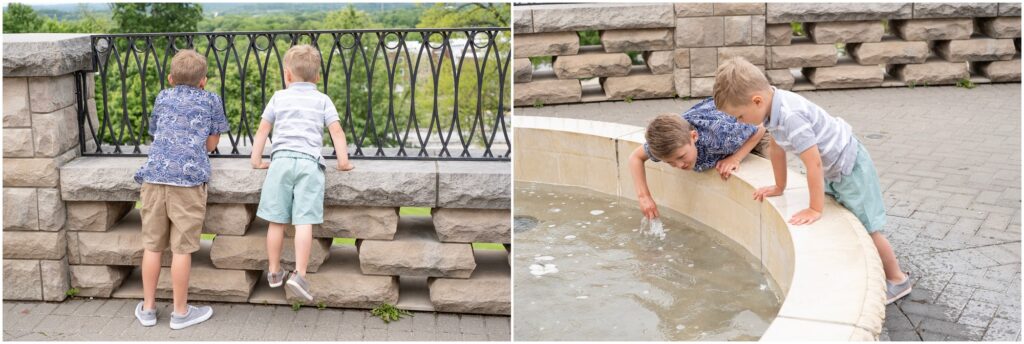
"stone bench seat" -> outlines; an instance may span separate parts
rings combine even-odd
[[[335,170],[333,158],[327,162],[325,205],[348,205],[357,206],[510,209],[511,170],[509,162],[481,161],[411,161],[389,160],[353,160],[356,170],[345,172]],[[79,157],[60,168],[61,197],[66,201],[135,201],[139,199],[140,184],[134,182],[133,175],[145,161],[145,157]],[[211,158],[212,171],[208,197],[209,203],[258,203],[262,186],[267,170],[252,169],[248,159],[232,158]]]

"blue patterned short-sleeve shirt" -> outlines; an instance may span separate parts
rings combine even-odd
[[[714,167],[717,162],[732,154],[738,149],[757,131],[757,127],[739,122],[733,117],[716,109],[713,98],[708,97],[685,112],[682,116],[698,133],[698,138],[695,144],[697,152],[697,158],[693,169],[698,172]],[[649,159],[656,162],[661,160],[651,155],[646,142],[643,147],[645,152]]]
[[[215,94],[196,87],[180,85],[162,91],[157,95],[150,118],[149,133],[154,139],[146,162],[136,173],[134,178],[137,183],[152,183],[188,187],[200,185],[209,181],[211,170],[209,159],[205,149],[207,137],[217,135],[228,131],[228,124],[224,113],[222,100]]]

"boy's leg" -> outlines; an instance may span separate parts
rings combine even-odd
[[[174,313],[181,315],[187,312],[187,307],[190,271],[191,265],[191,254],[182,254],[174,253],[172,258],[171,271],[174,309]]]
[[[268,260],[268,273],[276,273],[281,272],[280,259],[282,253],[285,228],[286,224],[292,221],[291,215],[294,181],[294,174],[292,170],[296,159],[288,158],[277,158],[272,161],[262,188],[257,216],[269,222],[266,245]]]
[[[301,276],[305,276],[312,244],[312,225],[323,223],[323,210],[325,179],[325,175],[318,162],[307,160],[296,160],[296,174],[292,212],[292,219],[296,229],[294,241],[296,257],[296,272]]]
[[[870,234],[872,239],[881,259],[887,280],[892,283],[897,284],[905,280],[906,276],[901,269],[898,263],[898,260],[890,244],[884,234],[879,231],[877,231]]]
[[[188,299],[189,281],[191,266],[191,254],[200,249],[200,238],[205,218],[207,193],[206,184],[193,187],[176,187],[168,186],[168,200],[167,205],[169,217],[172,223],[170,239],[173,254],[171,266],[171,272],[174,308],[174,314],[182,315],[188,312]]]
[[[285,234],[285,229],[286,225],[281,223],[270,222],[268,227],[267,240],[266,244],[268,257],[268,272],[276,273],[281,271],[280,264],[280,260],[283,248],[283,242]]]
[[[296,272],[301,276],[305,277],[311,249],[312,239],[312,224],[304,224],[302,225],[295,225],[295,234],[294,243]]]
[[[166,206],[166,186],[144,183],[141,188],[140,197],[142,205],[140,212],[142,220],[142,232],[144,253],[141,266],[143,290],[144,291],[143,310],[155,310],[155,297],[157,284],[161,270],[161,260],[162,252],[169,246],[169,235],[171,225]]]
[[[143,309],[148,310],[155,309],[155,297],[157,284],[161,270],[161,252],[155,252],[148,249],[144,250],[141,269],[142,269],[142,281],[144,293],[144,302]]]

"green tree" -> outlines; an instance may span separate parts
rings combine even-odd
[[[202,18],[202,6],[198,4],[180,3],[113,3],[111,6],[112,16],[117,25],[116,32],[135,33],[172,32],[195,32],[198,23]]]
[[[436,108],[441,130],[446,132],[450,127],[454,131],[450,140],[458,142],[460,132],[463,139],[482,146],[486,141],[505,142],[500,132],[494,132],[495,128],[503,124],[508,127],[511,97],[511,75],[507,72],[509,68],[510,36],[509,31],[498,31],[491,33],[466,31],[453,32],[449,39],[449,43],[466,42],[461,48],[453,47],[440,62],[437,84],[438,93],[435,101],[429,98],[433,96],[433,88],[417,88],[417,113],[430,113]],[[418,26],[422,28],[449,27],[508,27],[510,8],[508,4],[480,4],[472,3],[460,5],[437,4],[426,10]],[[458,155],[462,148],[449,145],[450,152]],[[432,117],[418,117],[421,125],[428,125],[424,121]],[[502,151],[491,151],[496,155],[507,153]],[[500,82],[499,76],[505,74],[504,83]],[[431,37],[432,44],[440,43]],[[421,103],[420,98],[429,100]]]
[[[37,14],[30,6],[18,3],[10,3],[7,7],[3,14],[3,33],[25,33],[40,32],[44,24],[44,18]]]

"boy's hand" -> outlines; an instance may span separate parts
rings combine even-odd
[[[257,160],[251,160],[251,165],[253,169],[267,169],[271,163],[267,162],[266,162],[261,159]]]
[[[719,161],[716,164],[716,169],[720,175],[722,180],[726,180],[732,175],[730,174],[734,172],[738,169],[740,162],[734,156],[731,155]]]
[[[645,217],[649,219],[655,218],[659,217],[657,206],[651,197],[645,196],[638,199],[641,210]]]
[[[347,159],[342,160],[340,158],[338,161],[337,169],[340,171],[349,171],[354,169],[354,165]]]
[[[769,197],[778,196],[783,194],[783,190],[777,186],[773,185],[774,186],[763,187],[756,190],[753,195],[753,198],[758,201],[764,201],[764,197]]]
[[[811,208],[807,208],[795,214],[788,222],[789,224],[798,225],[808,225],[813,223],[820,219],[822,213]]]

